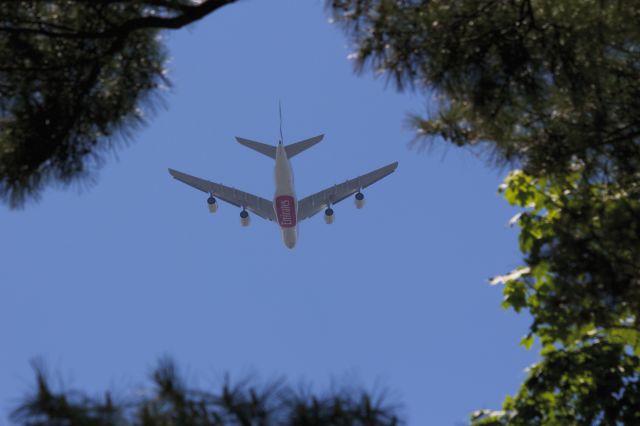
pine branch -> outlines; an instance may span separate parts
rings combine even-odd
[[[74,39],[99,39],[124,37],[135,31],[143,29],[179,29],[203,18],[221,7],[235,2],[237,0],[207,0],[197,5],[172,5],[168,2],[160,0],[144,2],[151,5],[182,11],[178,15],[166,17],[156,16],[145,16],[129,20],[103,31],[75,31],[71,29],[60,29],[46,23],[38,23],[38,28],[26,27],[0,26],[0,32],[19,34],[33,34],[51,37]],[[115,2],[102,2],[106,4]]]

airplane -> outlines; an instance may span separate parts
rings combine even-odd
[[[276,221],[280,227],[285,246],[291,249],[295,247],[298,235],[298,224],[303,220],[308,219],[323,210],[326,224],[332,224],[335,218],[332,206],[350,196],[355,194],[355,203],[357,208],[363,208],[365,199],[362,190],[395,171],[398,165],[397,161],[368,173],[316,193],[298,201],[296,196],[290,159],[321,141],[325,135],[320,135],[285,146],[283,142],[281,125],[279,142],[277,146],[273,146],[247,139],[236,137],[237,142],[275,160],[275,192],[273,201],[236,189],[195,177],[169,168],[169,173],[176,179],[199,190],[209,194],[207,201],[210,213],[215,213],[217,209],[216,197],[241,209],[240,216],[241,226],[247,226],[251,223],[248,210],[269,221]]]

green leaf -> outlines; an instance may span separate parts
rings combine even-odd
[[[529,334],[522,339],[521,338],[520,345],[524,346],[527,350],[530,350],[534,342],[534,335],[531,333],[529,333]]]

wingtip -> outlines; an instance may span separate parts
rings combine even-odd
[[[242,137],[234,136],[235,140],[240,144],[246,146],[247,146],[247,143],[252,141]]]

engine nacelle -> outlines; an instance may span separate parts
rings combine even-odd
[[[209,210],[210,213],[214,213],[217,211],[218,207],[218,205],[215,198],[212,196],[210,196],[207,200],[207,202]]]
[[[363,193],[359,192],[355,195],[355,204],[356,208],[360,209],[364,207],[365,202],[365,198]]]
[[[331,209],[330,207],[326,209],[324,215],[325,223],[327,224],[331,224],[334,222],[335,218],[333,209]]]
[[[250,218],[249,214],[246,210],[242,210],[240,213],[240,221],[242,226],[245,227],[249,226],[250,222]]]

